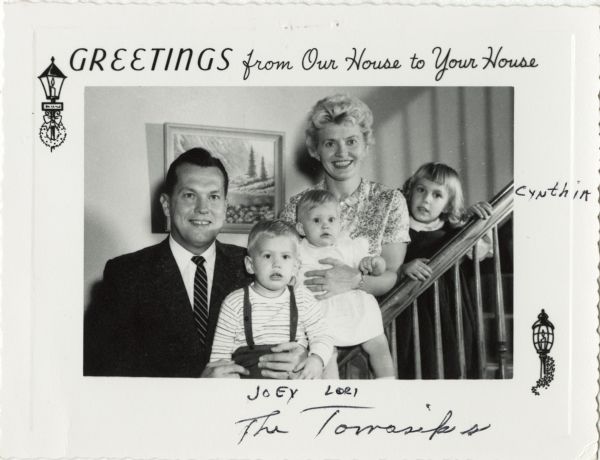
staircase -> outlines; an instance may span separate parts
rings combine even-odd
[[[460,366],[460,378],[466,378],[467,374],[462,326],[456,328],[458,350],[443,350],[441,337],[443,326],[440,321],[438,287],[438,279],[447,273],[454,273],[454,294],[456,305],[462,305],[461,296],[469,295],[475,305],[476,353],[476,378],[487,379],[505,379],[513,377],[513,262],[512,239],[513,186],[510,182],[491,202],[493,213],[487,220],[471,220],[441,249],[430,260],[429,264],[434,274],[426,281],[404,280],[380,301],[382,318],[394,360],[397,363],[395,319],[409,308],[414,322],[414,330],[418,330],[419,297],[433,286],[435,302],[435,335],[437,339],[435,344],[436,378],[444,379],[444,353],[457,353]],[[350,379],[370,378],[367,359],[358,346],[339,349],[338,364],[341,378]],[[467,252],[476,251],[476,244],[487,232],[493,232],[493,257],[480,262],[474,256],[472,261],[465,259]],[[419,334],[413,334],[415,378],[421,378],[421,363]],[[467,275],[467,292],[463,292],[459,278],[460,269]],[[459,307],[455,312],[455,326],[463,323],[463,313]]]

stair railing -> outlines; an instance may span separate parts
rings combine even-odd
[[[498,227],[513,211],[513,183],[511,182],[495,196],[491,202],[493,212],[488,219],[472,219],[442,248],[429,260],[433,275],[424,281],[406,279],[384,297],[380,304],[382,318],[395,364],[397,361],[395,319],[410,306],[412,309],[415,374],[416,379],[422,378],[420,351],[418,297],[433,285],[434,292],[434,320],[436,351],[436,370],[437,378],[444,378],[441,317],[440,312],[438,279],[452,268],[453,271],[455,305],[461,305],[462,294],[460,285],[459,270],[461,260],[469,251],[473,251],[473,266],[475,290],[476,322],[476,329],[478,353],[478,374],[481,379],[484,375],[487,360],[486,356],[481,275],[477,250],[477,242],[491,230],[493,237],[494,289],[497,341],[498,367],[498,378],[506,378],[507,341],[505,308],[500,265],[500,249],[498,235]],[[458,358],[461,378],[466,378],[466,364],[462,323],[462,308],[455,308],[455,320],[457,327]],[[360,355],[360,346],[341,350],[338,359],[338,364],[342,378],[348,374],[348,367],[353,359]]]

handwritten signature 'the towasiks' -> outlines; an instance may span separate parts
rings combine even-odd
[[[351,420],[352,415],[364,411],[376,411],[375,407],[356,405],[324,405],[308,407],[300,410],[298,414],[317,414],[315,438],[321,436],[338,436],[346,434],[369,436],[377,433],[386,434],[420,435],[431,441],[440,435],[450,435],[471,436],[491,428],[491,423],[480,427],[478,423],[469,424],[461,429],[451,423],[453,411],[448,409],[439,422],[435,422],[427,427],[406,423],[371,422],[358,424]],[[238,445],[250,437],[254,438],[265,435],[274,435],[289,434],[290,430],[278,424],[278,418],[281,414],[281,410],[274,410],[269,413],[246,418],[236,421],[235,424],[241,424],[243,429]],[[312,423],[308,420],[303,420],[303,423]],[[316,417],[309,417],[314,421]]]

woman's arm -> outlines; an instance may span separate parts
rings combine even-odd
[[[385,193],[386,200],[389,200],[389,213],[383,235],[381,255],[384,259],[386,263],[386,272],[379,276],[365,276],[363,286],[360,287],[367,292],[377,296],[385,294],[391,290],[397,281],[398,271],[404,260],[409,240],[409,213],[405,198],[399,190],[394,190],[389,192]]]
[[[381,255],[386,262],[386,270],[381,276],[364,276],[364,281],[361,287],[364,291],[377,296],[385,294],[391,290],[396,283],[397,279],[397,271],[402,264],[406,253],[407,243],[389,243],[383,245]]]
[[[343,262],[337,259],[329,258],[319,260],[319,263],[333,266],[330,268],[308,271],[304,274],[305,278],[304,284],[312,291],[317,293],[319,292],[323,293],[315,296],[317,300],[325,299],[341,293],[347,292],[358,287],[361,280],[361,274],[359,270],[347,265]]]
[[[314,296],[319,300],[325,299],[344,292],[359,288],[376,296],[385,294],[394,286],[397,280],[397,271],[405,258],[407,243],[390,243],[383,245],[381,256],[385,259],[387,266],[386,272],[379,276],[366,276],[362,277],[360,271],[349,266],[336,259],[322,259],[318,263],[333,265],[331,269],[314,270],[306,273],[305,285],[311,290],[316,292],[325,291],[325,294]]]

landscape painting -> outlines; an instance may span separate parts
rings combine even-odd
[[[254,224],[262,220],[275,218],[281,209],[283,198],[282,160],[283,134],[275,132],[165,123],[165,176],[170,164],[182,153],[194,147],[205,148],[222,161],[229,176],[228,204],[226,224],[222,231],[232,233],[247,233]]]

